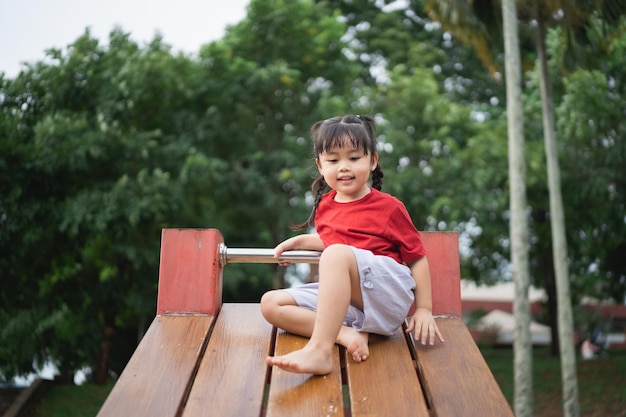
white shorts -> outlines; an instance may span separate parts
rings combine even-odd
[[[367,250],[350,247],[353,251],[356,259],[359,272],[363,302],[363,311],[350,304],[345,317],[344,325],[354,327],[357,331],[384,335],[392,335],[405,320],[414,300],[415,283],[409,268],[386,256],[375,255]],[[294,299],[297,305],[315,311],[317,307],[318,289],[318,283],[311,283],[285,289]]]

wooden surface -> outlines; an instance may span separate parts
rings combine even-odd
[[[277,367],[272,367],[266,415],[268,417],[293,417],[344,416],[344,411],[339,348],[336,346],[334,353],[334,369],[330,374],[323,376],[313,376],[309,374],[298,374],[285,371]],[[302,348],[308,342],[306,338],[278,331],[274,354],[279,356]]]
[[[333,373],[323,376],[290,373],[277,368],[268,368],[264,358],[269,354],[284,354],[303,347],[308,339],[272,329],[263,318],[258,304],[225,304],[216,319],[206,316],[157,316],[99,413],[99,417],[135,416],[198,417],[209,415],[278,417],[285,416],[425,416],[513,417],[513,413],[461,318],[437,318],[438,325],[447,342],[433,346],[415,345],[400,328],[392,337],[370,336],[370,358],[361,363],[355,363],[342,347],[336,346]]]
[[[98,415],[111,417],[126,416],[140,417],[169,416],[176,416],[180,410],[196,371],[213,318],[208,316],[157,316],[154,320],[102,407]]]
[[[272,336],[272,327],[262,317],[259,304],[224,304],[217,319],[184,411],[183,416],[204,416],[210,409],[210,415],[223,417],[256,416],[261,412],[266,379],[268,368],[264,362],[269,353]]]
[[[461,318],[437,318],[437,324],[445,339],[445,344],[430,346],[415,345],[418,365],[426,382],[426,391],[431,400],[436,415],[441,417],[445,416],[482,417],[488,416],[501,417],[513,417],[512,411],[502,392],[472,337]]]
[[[353,416],[429,416],[429,412],[413,360],[411,356],[403,330],[399,328],[394,335],[388,338],[374,335],[370,335],[370,358],[364,362],[358,363],[353,362],[350,355],[346,358],[346,365],[351,408]]]

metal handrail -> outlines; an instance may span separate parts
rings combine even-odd
[[[279,258],[274,258],[274,249],[238,248],[228,248],[225,244],[221,244],[219,248],[219,255],[220,263],[222,267],[229,263],[277,263],[281,262],[302,263],[310,263],[315,264],[319,262],[321,252],[305,250],[287,251],[283,252]]]

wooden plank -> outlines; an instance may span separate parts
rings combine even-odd
[[[215,317],[221,306],[222,298],[222,269],[219,259],[219,248],[223,242],[223,238],[217,229],[162,229],[162,236],[157,311],[158,315],[173,313],[178,314],[185,313],[210,315]]]
[[[309,374],[298,374],[285,371],[277,367],[272,367],[268,402],[266,413],[266,417],[295,417],[344,416],[344,410],[340,363],[339,358],[338,345],[334,352],[334,370],[330,374],[323,376],[313,376]],[[277,335],[275,354],[282,355],[301,348],[305,345],[308,339],[280,331]]]
[[[508,403],[472,337],[461,318],[437,318],[437,324],[445,339],[445,343],[437,343],[433,346],[415,345],[419,367],[426,385],[426,389],[436,416],[441,417],[454,416],[475,417],[513,417],[513,413]]]
[[[430,270],[432,288],[433,314],[437,316],[445,316],[462,317],[460,286],[460,266],[458,232],[421,232],[422,240],[426,249]]]
[[[108,417],[131,416],[135,417],[174,416],[179,412],[184,397],[188,390],[204,346],[204,342],[213,322],[213,317],[205,316],[157,316],[146,333],[99,412],[97,417]]]
[[[269,353],[273,327],[262,318],[259,304],[232,304],[226,303],[222,308],[218,316],[183,414],[184,417],[191,417],[211,415],[225,417],[258,416],[261,412],[268,368],[264,360]]]
[[[346,354],[346,366],[351,412],[353,417],[376,416],[429,416],[429,412],[413,360],[403,330],[399,329],[393,336],[389,337],[370,335],[369,344],[370,356],[366,361],[359,363],[354,362],[349,354]]]

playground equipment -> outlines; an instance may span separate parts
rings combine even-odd
[[[277,262],[271,249],[231,249],[226,246],[219,231],[215,229],[163,229],[162,236],[158,297],[156,317],[100,410],[97,417],[119,417],[272,416],[304,417],[309,416],[420,416],[435,417],[458,416],[514,416],[512,411],[461,317],[460,278],[458,234],[445,232],[422,232],[423,242],[427,250],[432,282],[433,313],[446,342],[428,346],[417,345],[401,328],[391,337],[370,336],[370,357],[362,363],[354,363],[341,346],[335,347],[333,372],[324,376],[293,374],[265,364],[266,356],[283,354],[303,347],[307,339],[275,329],[262,318],[259,304],[222,303],[222,277],[228,274],[228,264],[235,262]],[[294,262],[317,262],[318,252],[294,251],[284,253],[284,259]]]

